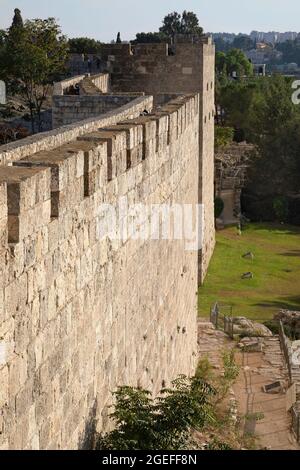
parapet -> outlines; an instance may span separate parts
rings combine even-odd
[[[211,36],[206,36],[196,37],[192,35],[176,35],[174,46],[167,43],[150,43],[128,44],[103,44],[101,47],[101,55],[103,59],[110,61],[118,60],[122,57],[139,56],[157,56],[166,57],[172,55],[176,55],[178,46],[184,47],[186,51],[190,50],[192,45],[199,50],[204,45],[213,45],[213,40]]]
[[[7,165],[38,152],[57,148],[64,144],[73,141],[78,137],[89,132],[92,132],[103,127],[114,124],[129,117],[133,118],[138,116],[146,109],[149,113],[153,108],[153,96],[140,96],[117,109],[108,112],[102,115],[96,117],[92,117],[76,123],[68,125],[58,129],[28,137],[19,141],[13,142],[6,145],[0,146],[0,166]]]
[[[108,93],[110,88],[110,78],[108,73],[100,73],[102,74],[91,75],[87,74],[69,78],[60,82],[56,82],[54,85],[53,96],[59,96],[66,95],[71,88],[76,86],[76,85],[80,86],[85,80],[88,80],[95,88],[99,93]]]
[[[13,162],[13,166],[0,166],[0,244],[5,247],[5,239],[12,244],[17,244],[54,219],[60,219],[80,206],[84,199],[91,196],[116,178],[139,165],[151,155],[157,153],[162,159],[169,145],[178,145],[177,141],[192,121],[199,121],[199,94],[189,94],[184,96],[178,96],[155,113],[143,115],[129,114],[131,113],[118,114],[116,119],[97,121],[92,128],[86,127],[86,131],[81,133],[76,132],[71,142],[62,142],[59,147],[48,150],[41,150],[25,156]]]

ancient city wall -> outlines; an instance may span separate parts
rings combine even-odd
[[[215,48],[210,37],[203,37],[200,43],[178,43],[171,48],[166,44],[139,44],[135,46],[128,44],[110,44],[102,46],[102,58],[106,63],[106,68],[111,74],[111,84],[113,92],[124,91],[143,91],[147,94],[153,95],[155,105],[160,104],[161,94],[187,93],[200,93],[200,114],[199,120],[200,148],[199,159],[200,163],[199,180],[199,202],[204,205],[204,221],[203,248],[199,254],[199,279],[203,281],[214,249],[215,241],[214,198],[214,139],[215,85],[214,81],[215,73]]]
[[[184,240],[112,240],[99,238],[99,231],[108,219],[99,215],[100,204],[109,203],[118,208],[120,196],[125,197],[125,208],[132,204],[198,203],[199,143],[199,116],[201,105],[198,94],[176,99],[154,115],[139,117],[139,110],[150,104],[149,99],[141,98],[108,116],[71,126],[6,147],[0,154],[2,165],[0,169],[0,449],[74,449],[87,446],[96,420],[99,429],[107,427],[107,407],[111,401],[111,391],[121,384],[138,385],[157,391],[180,373],[190,374],[194,372],[197,346],[197,296],[198,252],[186,250]],[[133,219],[118,209],[123,224]]]

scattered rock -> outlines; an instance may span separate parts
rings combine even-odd
[[[252,252],[249,252],[245,253],[242,257],[245,259],[249,259],[254,260],[255,257],[253,253]]]
[[[234,317],[233,320],[233,333],[241,336],[250,338],[257,337],[269,337],[273,336],[272,332],[264,325],[250,320],[244,317]]]
[[[247,272],[249,273],[245,273],[240,277],[243,279],[253,279],[254,277],[254,276],[252,272]]]
[[[279,381],[263,386],[262,389],[265,392],[263,393],[272,394],[279,394],[283,392],[283,387],[281,382]]]

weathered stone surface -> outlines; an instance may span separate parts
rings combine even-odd
[[[233,330],[234,334],[251,337],[269,337],[273,336],[272,332],[268,328],[262,324],[252,321],[244,317],[237,317],[233,318],[233,325],[234,323]]]
[[[86,429],[92,414],[101,430],[108,426],[108,407],[112,399],[111,392],[119,385],[143,386],[157,392],[165,381],[166,385],[180,373],[190,374],[194,372],[197,347],[197,318],[198,252],[186,250],[186,240],[112,240],[99,238],[99,228],[105,220],[100,218],[99,207],[103,202],[118,208],[119,196],[126,196],[128,205],[142,202],[148,206],[168,202],[194,204],[198,203],[199,143],[199,96],[195,94],[169,106],[162,114],[134,123],[137,118],[134,106],[122,118],[120,128],[112,121],[106,130],[86,129],[87,140],[74,140],[55,149],[42,150],[36,145],[36,152],[25,156],[12,167],[0,166],[0,220],[9,228],[10,240],[15,242],[9,248],[7,229],[3,230],[1,253],[0,318],[0,335],[5,343],[5,357],[0,366],[0,407],[6,410],[4,435],[0,442],[0,447],[19,449],[77,448],[84,440]],[[12,240],[13,227],[6,220],[14,216],[18,226],[17,236]],[[109,173],[109,154],[113,163]],[[126,222],[131,221],[130,214],[125,214]],[[169,119],[169,111],[178,117]],[[126,165],[129,151],[131,165]],[[112,143],[110,149],[107,142],[110,138]]]

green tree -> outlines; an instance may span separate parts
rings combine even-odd
[[[14,15],[12,23],[10,30],[10,31],[15,28],[22,28],[23,26],[23,20],[21,15],[21,11],[20,10],[16,8],[14,11]]]
[[[1,56],[1,60],[3,65],[3,72],[13,87],[24,96],[30,111],[32,127],[32,132],[35,133],[35,118],[37,118],[39,132],[41,129],[41,115],[42,107],[50,90],[51,83],[60,78],[65,69],[68,49],[66,37],[61,34],[61,30],[54,18],[49,18],[44,20],[40,19],[30,20],[26,21],[24,25],[16,25],[10,28]]]
[[[188,11],[185,10],[182,15],[180,32],[183,34],[190,34],[198,36],[201,36],[203,33],[203,29],[204,28],[200,27],[198,18],[196,14],[192,12]]]
[[[225,148],[233,142],[234,134],[234,129],[230,127],[215,126],[215,148],[220,150]]]
[[[248,76],[253,74],[253,67],[242,50],[238,49],[231,49],[226,55],[226,69],[228,75],[232,75],[236,72],[237,77],[241,77],[245,75]]]
[[[175,35],[181,32],[181,16],[178,12],[174,12],[169,14],[164,18],[162,27],[160,27],[159,31],[164,34],[169,38],[172,40],[174,40]]]
[[[143,33],[137,33],[136,35],[136,39],[130,42],[133,44],[154,43],[168,42],[168,38],[165,34],[157,32],[151,32],[147,33],[141,32]]]
[[[75,38],[69,39],[68,44],[70,53],[87,54],[97,54],[101,52],[101,42],[94,39],[83,37],[78,37],[80,38]]]
[[[201,36],[203,33],[203,28],[199,26],[199,21],[195,13],[184,10],[181,16],[178,12],[169,13],[163,20],[163,26],[160,28],[160,32],[164,34],[173,41],[176,34],[188,34],[196,36]]]
[[[291,81],[281,76],[274,76],[262,82],[261,90],[254,97],[250,121],[251,139],[258,149],[259,157],[251,168],[250,173],[249,189],[259,195],[285,195],[291,192],[299,192],[300,170],[300,111],[298,106],[293,105],[291,98]]]
[[[119,44],[122,42],[121,39],[121,35],[119,31],[117,35],[116,43]]]

